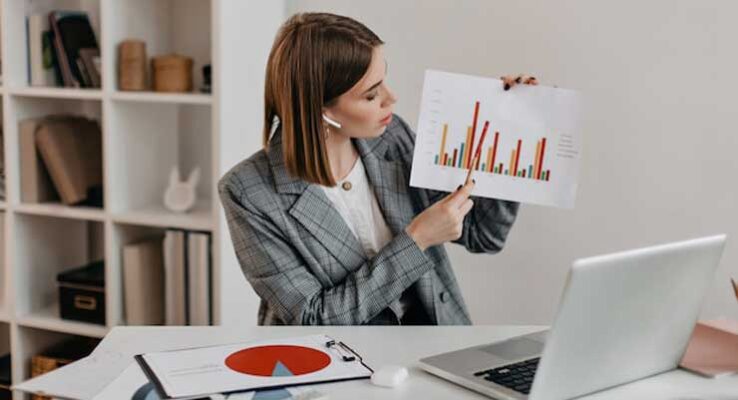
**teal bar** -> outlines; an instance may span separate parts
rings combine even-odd
[[[438,165],[439,163],[439,157],[437,154],[435,157],[435,164]]]
[[[458,166],[459,168],[463,168],[463,164],[462,161],[464,158],[464,143],[462,143],[460,149],[460,156],[458,162]]]
[[[482,171],[486,171],[486,167],[485,163],[482,163],[481,168]]]
[[[533,165],[529,166],[528,174],[528,178],[532,178],[532,166]]]

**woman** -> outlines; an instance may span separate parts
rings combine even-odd
[[[518,203],[487,199],[470,200],[472,182],[451,194],[408,187],[415,136],[407,124],[391,112],[396,99],[385,81],[387,65],[383,53],[383,42],[370,29],[350,18],[324,13],[306,13],[293,16],[279,30],[267,63],[265,92],[264,149],[235,166],[219,181],[219,190],[237,256],[248,281],[261,299],[258,324],[471,324],[470,318],[442,243],[453,241],[473,252],[494,253],[500,251],[518,210]],[[503,78],[507,89],[520,82],[535,84],[535,77]]]

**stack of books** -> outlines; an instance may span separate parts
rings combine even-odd
[[[29,84],[33,86],[59,86],[81,88],[97,88],[101,87],[100,64],[100,52],[96,37],[86,13],[78,11],[59,11],[51,11],[48,15],[35,14],[28,17],[26,22],[28,55],[28,74]]]
[[[96,121],[77,116],[54,115],[49,117],[25,119],[19,123],[19,139],[21,171],[21,201],[29,203],[55,202],[60,201],[66,205],[84,205],[96,207],[103,207],[102,188],[103,181],[102,162],[102,138],[99,125]]]
[[[123,277],[125,320],[128,325],[212,325],[212,277],[211,234],[204,232],[171,229],[166,231],[165,236],[151,238],[124,246],[123,253]]]

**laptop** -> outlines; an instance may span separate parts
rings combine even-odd
[[[497,399],[520,399],[541,400],[568,399],[619,385],[676,368],[685,350],[698,316],[705,293],[711,285],[724,248],[726,235],[718,235],[578,260],[574,262],[569,272],[557,315],[550,330],[428,357],[420,360],[420,367],[430,373],[475,391]]]

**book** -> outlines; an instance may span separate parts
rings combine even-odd
[[[73,205],[81,202],[87,199],[88,191],[102,184],[102,140],[99,126],[95,120],[68,120],[50,119],[43,122],[36,134],[36,144],[53,182],[64,204]]]
[[[186,232],[179,230],[167,230],[165,236],[163,244],[164,254],[165,286],[165,321],[166,325],[187,325],[189,321],[187,320],[188,300],[186,294],[187,283],[186,278]]]
[[[54,86],[60,87],[64,87],[64,81],[60,63],[57,55],[56,48],[56,44],[55,35],[53,29],[49,29],[49,30],[45,32],[43,36],[44,44],[44,50],[47,54],[52,70],[54,74]]]
[[[99,61],[100,53],[98,48],[81,48],[79,51],[79,58],[87,75],[89,76],[91,87],[101,87],[101,78],[99,68]]]
[[[37,150],[36,143],[36,133],[44,118],[30,118],[21,121],[19,124],[19,142],[21,201],[28,203],[36,203],[58,201],[59,196],[52,182],[48,172]]]
[[[55,35],[55,47],[60,63],[65,86],[74,87],[91,87],[90,80],[86,81],[82,71],[80,69],[78,61],[80,58],[79,50],[85,48],[99,49],[96,37],[88,17],[86,13],[75,11],[53,11],[49,13],[48,19]]]
[[[164,272],[163,239],[160,237],[124,246],[123,251],[123,285],[125,320],[128,325],[160,325],[164,323]]]
[[[188,303],[189,325],[209,325],[212,323],[211,318],[211,287],[212,283],[211,260],[211,242],[210,235],[206,233],[192,232],[187,233],[188,247],[187,265],[188,271],[188,293],[189,301]]]
[[[30,75],[29,80],[30,85],[35,86],[54,86],[56,82],[52,62],[50,57],[53,50],[48,38],[49,24],[48,19],[41,14],[34,14],[28,17],[27,34]]]

